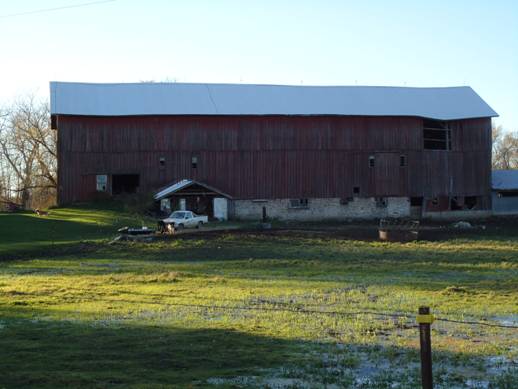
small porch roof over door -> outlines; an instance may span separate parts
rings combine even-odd
[[[171,184],[159,190],[154,196],[154,200],[159,200],[170,197],[174,195],[196,196],[207,195],[218,196],[227,198],[232,200],[231,196],[215,188],[204,183],[189,179],[183,179],[179,181]]]

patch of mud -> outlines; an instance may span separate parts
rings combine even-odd
[[[364,351],[361,347],[342,345],[338,344],[336,348],[337,353],[329,353],[307,352],[316,360],[304,366],[292,367],[280,367],[275,369],[257,370],[258,375],[230,377],[214,377],[205,382],[210,385],[227,385],[240,388],[270,388],[274,389],[303,388],[341,388],[345,387],[366,389],[375,387],[394,388],[409,388],[420,387],[420,362],[408,359],[410,355],[402,353],[390,359],[382,356],[378,353]],[[454,363],[447,358],[434,365],[435,388],[440,389],[462,388],[473,389],[497,388],[502,379],[514,379],[518,362],[503,356],[494,356],[485,358],[476,358],[460,365]]]
[[[312,388],[311,384],[300,379],[290,378],[282,378],[251,376],[239,376],[232,378],[211,378],[206,381],[209,385],[229,385],[243,388],[252,387],[256,387],[272,389],[294,388],[307,389]],[[329,389],[334,389],[332,386],[328,386]]]

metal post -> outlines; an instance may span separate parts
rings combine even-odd
[[[431,346],[430,326],[433,321],[433,315],[431,315],[429,307],[420,307],[418,311],[417,322],[419,323],[420,339],[421,363],[422,389],[433,389],[432,365]]]

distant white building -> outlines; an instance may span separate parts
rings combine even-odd
[[[493,214],[498,215],[518,215],[518,170],[494,170],[492,173],[492,204]]]

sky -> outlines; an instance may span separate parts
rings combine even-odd
[[[275,1],[175,0],[113,0],[79,7],[43,12],[27,13],[43,9],[73,6],[91,2],[87,0],[0,0],[0,106],[29,94],[48,98],[48,81],[117,82],[163,81],[179,82],[247,83],[323,85],[470,86],[501,116],[494,121],[508,130],[518,130],[518,0],[383,1],[279,0]]]

